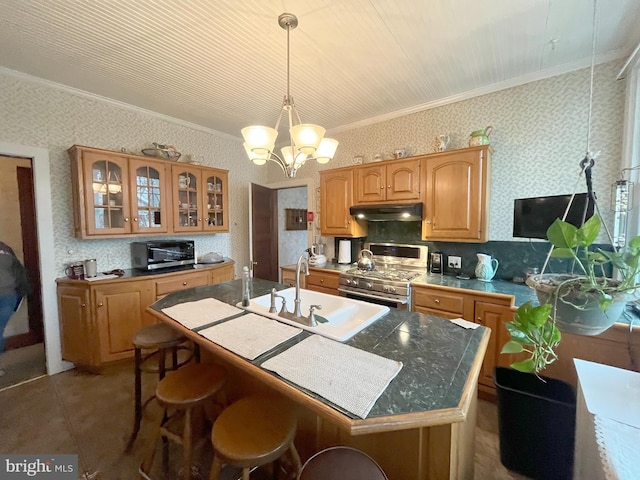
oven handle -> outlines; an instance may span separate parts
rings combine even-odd
[[[408,304],[408,298],[392,298],[365,293],[358,291],[349,290],[344,288],[338,288],[338,292],[348,294],[364,297],[392,302],[400,304]]]

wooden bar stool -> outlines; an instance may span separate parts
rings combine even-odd
[[[226,380],[226,373],[223,367],[214,364],[192,363],[174,372],[168,373],[164,379],[159,382],[156,391],[156,397],[161,406],[165,407],[165,414],[161,420],[157,432],[150,445],[149,452],[140,468],[140,473],[147,478],[152,467],[158,441],[161,437],[163,441],[163,468],[166,473],[168,462],[168,453],[166,441],[171,440],[183,446],[183,480],[189,480],[191,476],[192,457],[194,444],[194,435],[202,432],[205,422],[202,408],[205,403],[221,392]],[[182,420],[182,431],[178,428]]]
[[[218,480],[223,463],[242,468],[242,480],[249,480],[251,469],[277,461],[288,451],[294,467],[296,479],[301,466],[300,459],[294,445],[294,438],[296,431],[296,418],[294,412],[285,404],[273,398],[246,397],[236,402],[223,411],[214,423],[211,436],[214,452],[214,456],[211,469],[210,480]],[[277,469],[273,469],[274,478],[277,474]]]
[[[167,371],[174,371],[189,362],[195,356],[199,361],[199,350],[195,343],[189,356],[185,359],[178,361],[178,351],[183,350],[188,350],[187,339],[177,330],[166,324],[160,323],[141,328],[134,336],[132,342],[135,348],[134,377],[134,426],[125,451],[130,451],[139,432],[141,423],[143,410],[154,397],[153,395],[142,404],[142,372],[158,373],[158,379],[162,381]],[[171,355],[171,365],[166,364],[168,351]],[[157,364],[150,362],[157,357]]]

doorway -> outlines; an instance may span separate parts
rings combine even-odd
[[[249,193],[250,219],[249,241],[250,247],[250,261],[253,268],[253,277],[279,281],[281,266],[295,263],[299,255],[313,243],[313,222],[307,222],[307,229],[296,233],[284,231],[283,209],[287,207],[300,208],[306,208],[308,212],[313,212],[313,181],[309,178],[297,179],[265,185],[252,184]],[[297,198],[295,206],[287,203],[292,198]],[[289,195],[285,192],[299,191],[299,195]],[[287,245],[278,245],[284,242]]]
[[[32,293],[26,297],[12,317],[4,332],[5,342],[5,351],[0,353],[0,389],[46,374],[40,271],[34,190],[32,159],[6,156],[0,156],[0,233],[0,239],[10,246],[26,269],[28,278],[32,287]]]

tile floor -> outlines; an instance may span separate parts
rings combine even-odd
[[[138,467],[148,445],[156,418],[160,415],[160,408],[152,401],[147,408],[139,436],[130,453],[123,452],[131,430],[133,399],[133,363],[127,361],[108,367],[100,376],[72,370],[52,376],[46,376],[0,391],[0,453],[75,453],[79,455],[79,479],[110,480],[133,480],[138,478]],[[501,464],[499,458],[497,412],[495,404],[480,400],[476,436],[475,479],[514,479],[523,480],[527,478],[507,471]],[[211,455],[208,442],[196,454],[198,460],[194,480],[207,479]],[[149,375],[143,379],[145,397],[153,392],[155,377]],[[177,468],[172,460],[172,470],[165,478],[178,479]],[[161,478],[158,460],[152,473],[153,478]],[[170,458],[179,462],[179,450],[171,450]],[[227,472],[226,479],[234,478],[233,472]]]

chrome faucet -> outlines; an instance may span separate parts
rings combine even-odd
[[[315,310],[322,310],[322,305],[310,305],[309,316],[303,316],[300,307],[302,301],[300,297],[300,278],[301,270],[305,275],[309,275],[309,268],[308,257],[303,253],[299,258],[297,263],[296,272],[294,311],[293,313],[289,312],[286,306],[286,301],[284,297],[277,294],[275,287],[271,291],[271,299],[269,313],[274,313],[277,311],[276,306],[276,299],[280,298],[282,302],[278,316],[284,318],[295,321],[304,325],[313,327],[317,326],[318,321],[316,317]]]
[[[294,317],[298,318],[302,316],[300,305],[301,301],[300,296],[300,275],[302,267],[304,266],[304,272],[307,277],[309,274],[309,266],[307,252],[305,251],[299,258],[297,262],[296,272],[295,287],[294,313]]]

